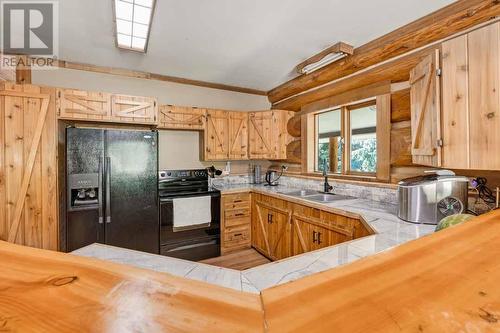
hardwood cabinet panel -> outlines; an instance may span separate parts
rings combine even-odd
[[[204,137],[204,161],[228,160],[229,156],[229,119],[227,111],[213,110],[207,110],[207,122]]]
[[[440,139],[440,81],[437,76],[437,70],[439,67],[439,51],[430,54],[417,65],[410,73],[411,97],[411,115],[412,137],[412,159],[414,164],[439,167],[441,164],[441,151],[438,145],[438,139]]]
[[[222,254],[226,254],[251,247],[251,215],[250,196],[248,192],[243,194],[227,195],[222,195],[221,230],[222,239],[221,250]]]
[[[204,130],[205,126],[206,110],[207,109],[191,107],[187,107],[168,105],[161,105],[159,108],[159,129],[171,129],[194,130]]]
[[[273,138],[274,133],[273,126],[273,111],[267,111],[265,112],[254,112],[249,114],[249,145],[250,149],[249,153],[250,159],[275,159],[277,156],[274,148],[275,144]]]
[[[4,82],[0,87],[0,135],[2,139],[0,143],[0,239],[32,247],[54,250],[58,250],[58,201],[57,178],[57,144],[56,93],[55,89],[28,85],[18,85]]]
[[[268,208],[268,215],[267,236],[270,248],[270,258],[274,260],[280,260],[291,256],[290,240],[291,216],[291,211]]]
[[[468,98],[469,94],[468,79],[468,58],[467,49],[468,45],[467,36],[465,35],[446,42],[442,44],[442,128],[443,146],[442,150],[443,166],[448,168],[463,169],[469,168],[469,103]]]
[[[271,257],[271,253],[269,244],[268,240],[267,229],[269,212],[268,208],[261,205],[259,200],[261,197],[260,195],[253,199],[252,210],[252,246],[261,253],[269,258]]]
[[[500,135],[500,23],[494,24],[472,32],[468,35],[470,102],[470,165],[471,169],[500,170]]]
[[[248,113],[240,112],[229,112],[229,160],[248,160],[249,156],[248,151]]]
[[[155,125],[157,122],[157,103],[156,99],[150,97],[146,97],[123,95],[111,95],[111,112],[113,121],[122,123],[150,124]]]
[[[57,110],[59,118],[68,119],[75,119],[93,121],[112,121],[111,106],[111,94],[100,92],[93,92],[80,90],[64,89],[57,89]]]

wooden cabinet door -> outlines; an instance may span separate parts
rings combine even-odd
[[[274,131],[273,135],[272,140],[273,149],[275,153],[275,160],[285,160],[288,158],[287,153],[287,145],[295,140],[288,132],[288,121],[296,114],[292,111],[280,110],[273,110],[273,127]]]
[[[252,242],[252,246],[257,250],[269,258],[271,258],[271,253],[270,246],[268,238],[268,231],[269,217],[270,213],[268,207],[257,200],[253,203],[252,212],[252,234],[251,238]]]
[[[439,144],[441,137],[440,112],[440,80],[438,80],[437,71],[439,67],[439,50],[434,53],[430,54],[410,72],[411,100],[412,156],[413,163],[421,165],[441,167],[441,150]]]
[[[93,92],[80,90],[64,89],[57,89],[57,96],[56,105],[59,118],[68,119],[74,119],[94,121],[111,121],[111,94],[100,92]]]
[[[313,243],[309,237],[310,231],[309,233],[309,229],[310,224],[306,222],[302,219],[298,217],[294,216],[292,219],[291,244],[291,255],[293,256],[298,255],[304,253],[310,252],[312,247],[311,244]]]
[[[157,104],[156,99],[148,97],[121,95],[112,95],[111,100],[111,112],[113,121],[123,123],[152,124],[156,124],[157,120]]]
[[[172,129],[195,130],[204,130],[205,126],[206,109],[168,105],[161,105],[159,108],[159,124],[158,128],[163,129]]]
[[[204,137],[204,160],[209,161],[224,160],[228,160],[229,156],[229,119],[227,111],[213,110],[207,110],[207,122]]]
[[[249,116],[249,153],[250,159],[276,159],[275,145],[273,125],[273,111],[266,111],[264,112],[252,112]]]
[[[500,117],[500,23],[497,23],[472,32],[468,36],[469,64],[470,137],[470,165],[471,169],[500,170]]]
[[[441,78],[442,90],[442,136],[443,140],[442,155],[442,166],[446,168],[463,169],[469,168],[469,140],[468,136],[469,126],[469,112],[468,57],[468,47],[467,34],[442,43],[442,74]]]
[[[54,88],[40,87],[26,84],[20,85],[9,83],[1,83],[0,88],[0,154],[0,239],[15,243],[32,247],[58,251],[59,244],[58,233],[58,216],[59,210],[57,180],[57,153],[58,143],[57,139],[56,92]]]
[[[248,114],[243,112],[229,112],[229,160],[248,160]]]
[[[267,233],[270,250],[270,258],[274,260],[280,260],[291,256],[291,241],[290,237],[291,229],[291,212],[279,209],[274,209],[268,208],[268,224]]]

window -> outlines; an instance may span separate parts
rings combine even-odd
[[[326,169],[329,173],[344,174],[375,174],[377,171],[377,111],[375,101],[348,106],[321,113],[315,115],[317,152],[316,166],[315,171],[323,172]]]
[[[116,36],[117,46],[124,49],[143,52],[146,52],[151,26],[153,13],[156,1],[157,0],[114,0],[114,9],[116,25]]]

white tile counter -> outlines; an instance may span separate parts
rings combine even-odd
[[[264,194],[274,195],[284,199],[290,198],[295,202],[307,205],[320,206],[327,209],[349,213],[359,214],[377,234],[334,246],[267,264],[243,271],[221,268],[204,264],[97,244],[91,245],[73,252],[73,254],[101,259],[167,273],[247,292],[258,293],[262,290],[316,273],[347,264],[364,257],[390,249],[396,246],[419,238],[434,232],[435,226],[429,225],[417,225],[404,222],[397,217],[397,205],[361,199],[340,200],[332,203],[322,204],[280,194],[297,190],[297,188],[285,187],[267,187],[260,185],[239,184],[241,185],[220,185],[216,187],[223,193],[246,191],[252,190]]]

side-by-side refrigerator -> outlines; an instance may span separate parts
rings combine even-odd
[[[68,127],[66,131],[66,180],[67,184],[66,235],[66,251],[72,251],[93,243],[99,243],[153,253],[159,253],[159,214],[157,194],[158,174],[158,135],[156,131],[134,131],[78,128]]]

